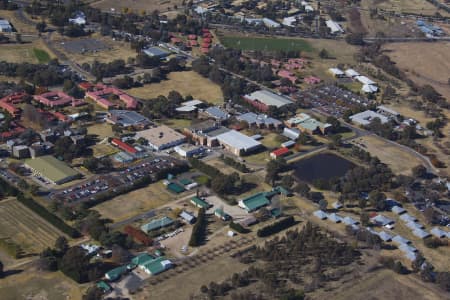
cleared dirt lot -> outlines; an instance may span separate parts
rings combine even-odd
[[[136,190],[126,194],[118,196],[108,201],[106,201],[94,207],[93,209],[97,210],[103,217],[111,219],[115,222],[121,221],[152,209],[166,204],[171,200],[175,198],[175,196],[169,192],[161,182],[158,182],[141,189]]]
[[[450,76],[450,42],[429,43],[423,42],[419,43],[396,43],[388,44],[384,49],[389,51],[387,53],[396,64],[415,82],[421,85],[428,84],[432,85],[435,89],[448,99],[450,99],[450,85],[448,85],[448,80]]]
[[[362,148],[367,151],[372,155],[378,157],[382,162],[387,164],[392,170],[396,174],[403,174],[407,175],[411,173],[411,169],[416,166],[421,164],[421,160],[417,158],[410,153],[405,151],[398,147],[386,142],[378,137],[374,136],[366,136],[361,138],[357,139],[357,142],[362,144],[367,147]]]
[[[13,198],[9,198],[0,202],[0,238],[9,238],[16,243],[22,246],[22,249],[27,253],[37,253],[48,247],[54,246],[55,240],[60,236],[65,235],[19,202]]]
[[[206,101],[214,104],[223,102],[223,95],[220,87],[209,80],[192,71],[187,71],[183,72],[173,72],[168,75],[168,80],[161,81],[160,83],[145,85],[144,87],[134,88],[127,91],[130,95],[145,99],[151,99],[161,95],[167,96],[171,90],[178,91],[181,95],[186,96],[190,95],[197,99]]]

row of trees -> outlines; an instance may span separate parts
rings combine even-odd
[[[293,216],[289,216],[276,222],[265,226],[261,228],[257,231],[257,236],[260,237],[266,237],[279,232],[292,226],[296,223],[294,218]]]
[[[199,209],[197,218],[196,222],[193,227],[191,236],[189,242],[189,246],[194,247],[200,246],[203,242],[205,238],[207,227],[207,222],[208,222],[206,214],[204,209],[202,208],[200,209]]]
[[[222,155],[221,158],[222,161],[226,164],[230,166],[243,173],[247,173],[251,171],[250,170],[246,165],[245,163],[241,163],[228,156]]]

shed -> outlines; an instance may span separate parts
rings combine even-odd
[[[347,216],[343,218],[342,222],[347,225],[355,225],[359,223],[359,222],[348,216]]]
[[[291,140],[286,142],[285,142],[281,144],[282,147],[287,148],[293,147],[296,143],[296,142]]]
[[[400,244],[398,248],[403,252],[417,252],[417,249],[409,245],[405,244]]]
[[[400,217],[401,220],[407,223],[408,222],[416,222],[417,220],[418,219],[412,216],[407,213],[403,214]]]
[[[383,231],[382,231],[378,233],[378,235],[382,241],[383,240],[385,242],[390,242],[392,240],[392,236],[389,234]]]
[[[107,293],[111,291],[113,289],[104,281],[99,281],[96,286],[104,292],[102,293]]]
[[[403,208],[399,206],[395,206],[393,207],[392,207],[391,211],[396,214],[399,215],[404,214],[402,213],[406,213],[406,210]]]
[[[174,222],[171,218],[167,217],[163,217],[163,218],[153,220],[150,222],[141,226],[141,230],[147,233],[154,230],[172,225]]]
[[[383,226],[395,223],[394,221],[380,214],[376,216],[371,218],[371,221],[375,224],[379,226]]]
[[[396,235],[393,239],[392,237],[392,241],[396,243],[397,244],[401,245],[402,244],[406,244],[406,245],[411,243],[412,242],[407,239],[399,235]]]
[[[415,222],[407,222],[405,225],[412,230],[420,229],[424,229],[424,226],[419,223]]]
[[[219,208],[214,211],[215,216],[216,216],[221,219],[221,220],[226,221],[231,219],[231,216],[226,213],[223,209]]]
[[[333,208],[338,209],[340,209],[344,206],[339,202],[337,201],[333,203],[332,206]]]
[[[196,207],[201,208],[208,209],[210,205],[207,202],[200,198],[195,196],[196,197],[191,198],[190,202],[196,206]]]
[[[170,183],[167,185],[167,189],[177,194],[181,193],[186,190],[184,188],[184,187],[178,184],[174,183]]]
[[[339,223],[343,221],[342,220],[343,218],[335,213],[330,213],[332,214],[328,214],[328,219],[333,222],[335,223]]]
[[[184,219],[184,220],[190,224],[193,224],[194,223],[196,219],[194,215],[190,214],[189,212],[183,211],[180,213],[180,217]]]
[[[110,281],[114,281],[118,279],[124,274],[128,271],[127,265],[126,267],[125,265],[113,269],[105,273],[105,278],[109,280]]]
[[[437,227],[435,227],[431,229],[430,233],[434,236],[439,238],[443,238],[447,237],[447,232]]]
[[[427,232],[421,229],[416,229],[411,233],[417,237],[422,238],[420,239],[424,239],[430,236],[430,233]]]
[[[322,220],[327,219],[327,217],[328,217],[326,213],[321,210],[318,210],[314,212],[313,215]]]

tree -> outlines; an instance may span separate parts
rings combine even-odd
[[[55,249],[59,251],[60,253],[65,254],[67,251],[69,247],[67,239],[63,236],[60,236],[56,239],[55,244]]]
[[[363,226],[367,226],[369,223],[369,216],[367,212],[366,211],[362,211],[360,215],[360,221]]]
[[[81,298],[84,300],[95,300],[102,299],[103,291],[99,288],[97,286],[93,286],[88,289],[86,294]]]
[[[43,21],[36,24],[36,29],[40,32],[42,33],[43,32],[46,30],[47,24],[46,25],[45,21]]]
[[[323,59],[325,59],[329,58],[329,52],[325,49],[323,48],[319,53],[319,57]]]
[[[2,262],[0,260],[0,278],[3,278],[4,274],[4,270],[3,269],[4,267]]]
[[[79,283],[87,282],[87,272],[89,268],[89,258],[85,252],[82,248],[77,246],[75,247],[69,248],[62,258],[59,264],[59,269],[67,276]]]
[[[292,176],[288,175],[284,176],[283,176],[281,181],[280,184],[283,187],[289,190],[290,189],[291,189],[294,183],[294,180]]]
[[[385,194],[377,190],[373,190],[375,191],[370,192],[369,197],[369,201],[372,206],[378,210],[384,210],[385,208],[385,202],[386,198]]]
[[[419,165],[414,167],[413,166],[412,172],[413,176],[417,178],[424,178],[427,174],[427,170],[423,165]]]
[[[326,210],[328,206],[328,201],[324,199],[321,199],[319,202],[319,206],[321,210]]]

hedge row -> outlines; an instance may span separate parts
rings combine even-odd
[[[246,228],[244,228],[241,224],[237,223],[236,223],[232,221],[229,225],[230,229],[231,229],[239,233],[245,234],[246,233],[250,232],[250,230]]]
[[[202,207],[199,211],[196,223],[194,224],[191,236],[189,243],[189,246],[195,247],[200,246],[204,238],[207,224],[207,220],[206,218],[205,211]]]
[[[290,216],[285,218],[262,228],[257,231],[257,236],[260,237],[266,237],[279,232],[296,224],[295,220],[293,216]]]

